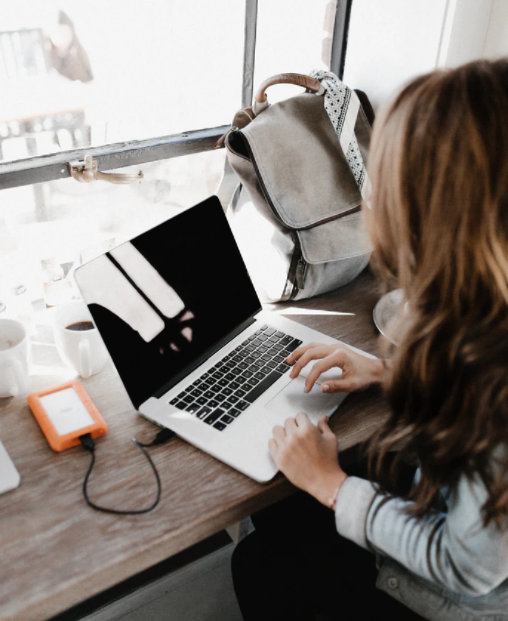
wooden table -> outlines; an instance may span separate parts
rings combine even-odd
[[[81,485],[91,457],[79,446],[57,455],[50,449],[23,398],[0,399],[0,437],[20,472],[20,488],[0,496],[0,620],[35,621],[46,619],[116,584],[177,553],[291,493],[292,487],[280,474],[266,486],[257,483],[179,439],[150,450],[162,480],[162,500],[154,512],[138,516],[114,516],[93,511],[83,501]],[[97,462],[88,490],[94,501],[118,508],[137,508],[150,504],[156,494],[153,473],[131,439],[135,436],[147,442],[153,438],[156,428],[135,412],[113,367],[110,363],[103,371],[82,383],[110,426],[107,436],[97,441]],[[372,353],[377,353],[377,335],[372,319],[372,310],[379,296],[373,276],[366,271],[356,281],[337,291],[311,300],[277,305],[275,309],[295,320]],[[330,423],[339,437],[342,450],[366,439],[387,414],[387,406],[376,389],[349,396]],[[45,328],[34,339],[35,374],[30,377],[30,390],[36,390],[68,379],[52,343],[50,328]]]

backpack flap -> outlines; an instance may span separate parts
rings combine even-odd
[[[290,295],[294,299],[301,299],[329,291],[346,284],[355,278],[368,264],[372,247],[364,226],[362,212],[358,212],[309,228],[295,231],[299,242],[296,244],[294,253],[297,264],[295,279],[296,290]]]
[[[301,229],[338,217],[354,208],[359,208],[362,199],[354,177],[343,153],[332,125],[323,105],[323,97],[311,94],[303,94],[269,106],[256,119],[241,130],[245,143],[245,148],[260,179],[265,195],[276,215],[288,229]]]
[[[342,218],[311,228],[297,231],[301,246],[303,257],[307,263],[315,265],[351,258],[360,255],[369,254],[372,250],[371,243],[363,225],[363,216],[360,211]]]
[[[323,96],[305,93],[267,107],[241,129],[234,127],[225,140],[230,163],[247,190],[255,207],[277,230],[279,234],[290,238],[294,250],[290,255],[284,247],[284,254],[289,261],[288,280],[282,299],[300,299],[338,287],[355,277],[369,262],[370,245],[363,225],[361,210],[362,196],[323,104]],[[371,131],[370,125],[361,107],[355,123],[355,133],[362,156],[366,162]]]

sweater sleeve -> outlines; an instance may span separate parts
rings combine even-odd
[[[492,523],[483,527],[481,509],[487,497],[487,491],[479,479],[468,480],[463,476],[451,495],[447,512],[436,512],[422,520],[408,516],[404,510],[410,503],[397,498],[378,495],[373,485],[368,481],[350,476],[345,482],[337,499],[336,512],[336,523],[338,533],[366,548],[372,547],[378,552],[395,560],[412,572],[434,583],[457,593],[478,596],[488,593],[508,578],[508,519],[502,530]]]

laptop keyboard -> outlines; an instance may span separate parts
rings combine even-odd
[[[261,328],[170,401],[171,405],[191,413],[204,422],[221,431],[227,427],[291,367],[284,361],[291,352],[301,345],[302,341],[264,324]]]

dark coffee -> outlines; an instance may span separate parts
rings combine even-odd
[[[70,330],[79,331],[84,331],[93,329],[94,327],[93,323],[90,321],[80,321],[66,326],[66,329]]]

